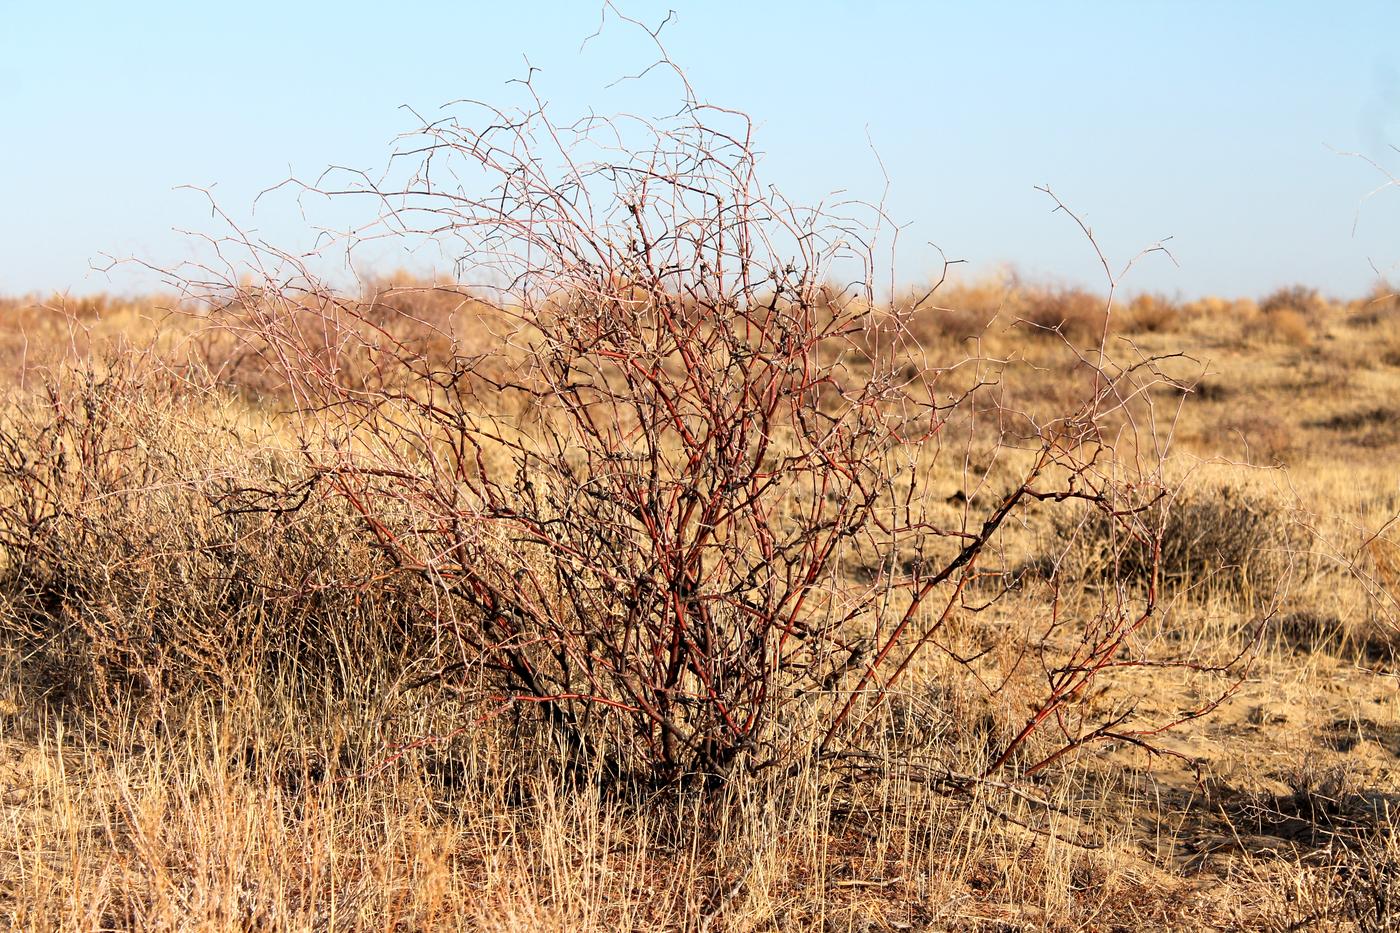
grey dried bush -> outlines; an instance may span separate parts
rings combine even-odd
[[[1294,285],[1277,289],[1260,300],[1258,309],[1265,314],[1269,315],[1284,311],[1293,311],[1308,317],[1313,317],[1325,311],[1329,304],[1316,288],[1303,285]]]
[[[1145,506],[1127,518],[1098,509],[1085,509],[1077,516],[1058,516],[1053,523],[1056,539],[1066,543],[1054,547],[1041,564],[1069,577],[1092,582],[1127,581],[1143,584],[1151,582],[1181,590],[1269,600],[1284,587],[1298,562],[1309,552],[1310,538],[1289,509],[1274,500],[1226,486],[1189,491]]]
[[[1105,328],[1108,318],[1108,310],[1105,299],[1084,289],[1072,288],[1027,291],[1020,299],[1025,304],[1019,311],[1020,318],[1031,334],[1059,334],[1075,343],[1084,344],[1096,342]]]

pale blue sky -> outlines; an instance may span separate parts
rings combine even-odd
[[[1181,268],[1158,258],[1137,268],[1127,287],[1183,293],[1255,293],[1298,280],[1342,294],[1362,293],[1375,281],[1368,259],[1394,276],[1400,269],[1400,191],[1386,191],[1357,209],[1362,195],[1384,179],[1365,163],[1328,150],[1361,150],[1399,172],[1400,3],[1126,2],[1067,3],[721,2],[619,0],[625,12],[654,22],[676,9],[664,38],[703,99],[746,110],[758,121],[767,179],[798,200],[815,200],[834,188],[878,198],[882,181],[866,135],[880,152],[891,179],[888,207],[904,223],[899,278],[916,283],[934,268],[928,240],[981,271],[1009,261],[1036,278],[1097,283],[1095,260],[1082,239],[1033,186],[1046,183],[1090,221],[1107,253],[1120,259],[1167,235]],[[105,252],[170,265],[190,250],[173,228],[215,229],[201,198],[175,186],[214,185],[223,206],[244,217],[256,191],[293,173],[312,177],[330,163],[379,168],[395,134],[415,126],[403,103],[426,113],[452,98],[514,101],[505,81],[522,73],[525,56],[541,70],[539,85],[560,116],[614,108],[606,83],[651,59],[639,37],[616,25],[580,53],[579,44],[599,23],[600,2],[441,2],[43,3],[0,0],[0,291],[134,289],[149,283],[131,269],[104,276],[88,268]],[[260,210],[256,223],[270,240],[295,243],[299,221],[293,211]],[[656,114],[673,108],[664,82],[653,82]]]

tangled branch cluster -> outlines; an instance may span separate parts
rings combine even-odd
[[[621,773],[640,766],[663,779],[786,763],[805,748],[832,754],[858,736],[857,714],[898,680],[957,614],[976,609],[980,562],[1003,528],[1039,502],[1089,502],[1110,518],[1137,515],[1161,495],[1155,462],[1132,470],[1113,458],[1114,433],[1131,435],[1135,457],[1151,450],[1152,428],[1132,407],[1158,373],[1150,360],[1115,367],[1100,345],[1081,354],[1093,386],[1077,409],[1014,440],[983,409],[985,382],[974,358],[930,367],[908,326],[928,308],[879,304],[872,286],[879,224],[791,205],[761,183],[747,118],[693,101],[661,124],[628,117],[557,125],[527,82],[531,105],[515,114],[471,103],[474,118],[429,122],[395,158],[413,166],[405,181],[309,188],[336,198],[371,197],[383,210],[367,237],[392,236],[436,243],[459,262],[452,314],[408,321],[379,297],[349,298],[317,282],[297,258],[237,235],[221,245],[249,247],[263,278],[227,275],[213,291],[217,321],[253,346],[296,397],[315,487],[346,501],[399,570],[429,578],[440,598],[430,607],[444,649],[434,676],[477,689],[492,709],[536,709],[576,754]],[[1059,661],[1042,645],[1047,690],[1020,734],[994,756],[988,773],[1014,761],[1031,734],[1054,725],[1063,740],[1031,770],[1084,743],[1111,736],[1141,742],[1120,716],[1092,724],[1065,712],[1093,678],[1124,663],[1126,647],[1155,610],[1157,594],[1119,586]],[[950,509],[926,481],[941,464],[962,464],[990,431],[994,447],[1018,446],[1019,478],[978,508]],[[855,271],[855,285],[830,284]]]

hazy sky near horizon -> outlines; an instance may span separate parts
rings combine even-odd
[[[1040,3],[617,1],[622,11],[655,24],[676,10],[661,36],[702,99],[753,115],[766,179],[796,201],[812,202],[835,190],[877,200],[888,177],[887,209],[901,223],[898,280],[913,285],[937,271],[936,244],[976,274],[1009,263],[1033,278],[1096,285],[1104,278],[1085,239],[1035,186],[1045,184],[1091,223],[1101,247],[1118,264],[1165,237],[1179,265],[1154,255],[1135,268],[1125,287],[1183,294],[1253,294],[1298,281],[1350,296],[1400,272],[1400,189],[1361,199],[1386,179],[1355,151],[1400,174],[1400,2],[1090,2]],[[512,104],[528,57],[543,95],[560,118],[625,106],[663,114],[676,109],[675,84],[660,79],[606,86],[655,58],[643,35],[615,21],[581,51],[579,43],[599,26],[601,2],[308,2],[39,4],[0,0],[0,217],[0,292],[138,290],[155,283],[135,266],[93,272],[108,254],[170,267],[197,248],[176,230],[219,231],[202,196],[179,186],[211,187],[221,206],[274,243],[296,244],[307,232],[294,204],[249,210],[257,192],[291,175],[312,179],[328,164],[382,168],[396,135],[417,125],[404,104],[429,117],[448,100],[469,97]]]

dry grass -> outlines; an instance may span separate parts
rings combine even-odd
[[[1377,357],[1377,334],[1394,327],[1374,300],[1343,307],[1296,289],[1262,302],[1137,297],[1109,318],[1110,336],[1150,353],[1184,349],[1204,363],[1151,390],[1153,405],[1180,406],[1172,462],[1193,490],[1134,541],[1115,542],[1099,519],[1059,525],[1048,510],[1007,533],[990,563],[1012,571],[1087,540],[1120,566],[1146,567],[1143,542],[1160,542],[1172,595],[1126,649],[1141,656],[1188,642],[1199,659],[1255,650],[1249,677],[1218,707],[1160,740],[1167,757],[1151,757],[1129,742],[1108,743],[1010,784],[967,782],[1022,724],[1044,674],[1026,663],[1028,645],[1065,641],[1064,619],[1093,617],[1111,585],[1138,586],[1132,574],[1021,575],[1010,590],[988,581],[991,610],[963,615],[941,633],[950,653],[920,660],[886,699],[858,711],[868,753],[823,765],[737,774],[719,790],[623,781],[577,767],[528,710],[481,702],[482,670],[439,671],[434,594],[392,573],[392,556],[366,542],[352,510],[316,499],[292,518],[243,510],[249,486],[295,490],[305,468],[277,386],[254,360],[152,302],[94,301],[78,315],[57,314],[53,302],[11,302],[1,352],[20,362],[0,423],[4,439],[0,686],[0,923],[14,929],[325,930],[673,930],[1394,929],[1400,730],[1392,650],[1400,579],[1393,406],[1400,370]],[[1095,341],[1105,303],[1095,296],[1000,280],[941,290],[918,335],[930,352],[978,341],[983,357],[1002,360],[985,410],[1055,411],[1081,376],[1056,333]],[[1064,719],[1136,705],[1166,719],[1200,701],[1201,681],[1180,668],[1146,666],[1072,701]],[[432,344],[474,312],[458,290],[400,291],[379,285],[385,321]],[[927,474],[953,512],[993,497],[1015,470],[994,460],[959,475]],[[1287,336],[1283,314],[1305,317],[1308,340]]]

